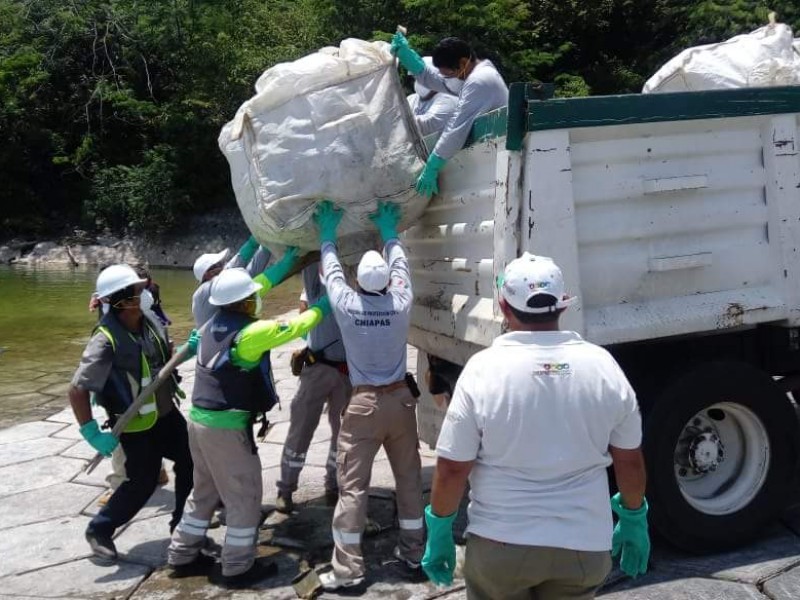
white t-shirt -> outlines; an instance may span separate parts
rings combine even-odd
[[[566,331],[548,332],[512,332],[496,338],[492,346],[474,355],[468,362],[458,380],[437,445],[437,456],[455,461],[476,461],[470,476],[469,532],[497,541],[516,544],[601,552],[611,548],[612,523],[606,468],[612,462],[608,450],[609,444],[622,449],[635,449],[641,444],[641,420],[635,394],[619,366],[606,350],[583,340],[577,333]]]

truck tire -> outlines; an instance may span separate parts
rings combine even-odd
[[[686,551],[702,553],[728,549],[747,542],[762,532],[765,525],[779,516],[790,500],[795,478],[798,453],[798,420],[793,405],[769,375],[745,363],[728,361],[703,364],[670,385],[655,401],[645,426],[644,448],[648,473],[647,495],[650,506],[650,524],[668,541]]]

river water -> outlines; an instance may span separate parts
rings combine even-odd
[[[80,359],[81,353],[97,320],[97,314],[88,312],[88,301],[94,287],[98,269],[91,267],[73,269],[49,266],[42,268],[0,266],[0,427],[23,421],[43,418],[68,406],[67,391],[71,377]],[[177,343],[182,343],[193,326],[190,307],[192,294],[197,284],[190,270],[166,269],[151,269],[152,278],[161,286],[162,305],[173,323],[170,332]],[[301,286],[300,278],[296,276],[270,292],[265,299],[262,317],[269,318],[296,308]]]

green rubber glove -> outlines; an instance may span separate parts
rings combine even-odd
[[[245,264],[249,263],[255,254],[259,247],[258,241],[252,236],[241,246],[237,253],[242,260]]]
[[[310,308],[316,308],[320,310],[322,314],[323,318],[331,314],[332,311],[329,299],[327,295],[323,295],[313,304],[308,307]]]
[[[313,217],[319,230],[320,243],[330,242],[335,243],[337,238],[337,229],[343,215],[343,211],[336,208],[334,204],[329,200],[323,200],[317,207]]]
[[[426,197],[430,197],[434,194],[438,194],[438,174],[440,170],[445,164],[446,160],[440,157],[436,153],[431,153],[424,168],[419,177],[416,184],[416,189],[419,194]]]
[[[413,75],[417,75],[425,70],[425,64],[421,56],[411,48],[406,37],[402,33],[398,32],[394,34],[391,43],[391,53],[395,55],[403,66]]]
[[[646,574],[651,547],[648,531],[647,517],[648,505],[645,498],[640,509],[630,510],[623,506],[620,492],[611,498],[611,508],[619,519],[614,529],[612,539],[612,556],[616,557],[621,554],[620,565],[623,572],[631,577]]]
[[[106,432],[101,432],[98,424],[95,420],[91,420],[80,427],[79,432],[87,442],[99,453],[106,457],[110,457],[112,453],[119,443],[119,441],[113,434]]]
[[[452,526],[457,512],[443,518],[433,513],[431,505],[428,505],[425,510],[425,519],[428,535],[424,554],[421,565],[430,580],[437,585],[451,586],[453,582],[453,575],[456,565],[456,550],[452,530]]]
[[[400,212],[399,208],[396,204],[389,202],[379,202],[377,211],[373,213],[369,216],[370,220],[376,225],[384,242],[398,237],[397,226],[400,220]]]
[[[286,250],[283,256],[280,260],[266,268],[263,272],[264,277],[269,281],[272,287],[276,286],[284,280],[296,264],[298,255],[298,248],[290,245]]]

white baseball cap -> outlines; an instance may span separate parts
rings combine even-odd
[[[564,291],[564,282],[561,270],[549,257],[538,256],[525,252],[522,256],[510,262],[503,273],[500,285],[500,293],[509,305],[521,312],[539,314],[551,312],[567,307],[575,301],[576,297],[566,297]],[[528,305],[532,298],[540,295],[546,295],[553,298],[554,303],[547,306],[538,307]]]
[[[197,258],[193,266],[193,272],[195,277],[198,282],[202,282],[205,274],[210,268],[227,259],[229,251],[227,248],[218,253],[206,253]]]
[[[222,271],[211,283],[209,301],[212,305],[219,306],[223,306],[243,300],[251,296],[262,288],[262,285],[254,281],[248,272],[243,268],[230,268]]]
[[[388,265],[381,254],[371,249],[364,254],[357,268],[357,280],[360,286],[364,291],[371,292],[377,292],[383,290],[388,286],[390,278],[390,270]]]

